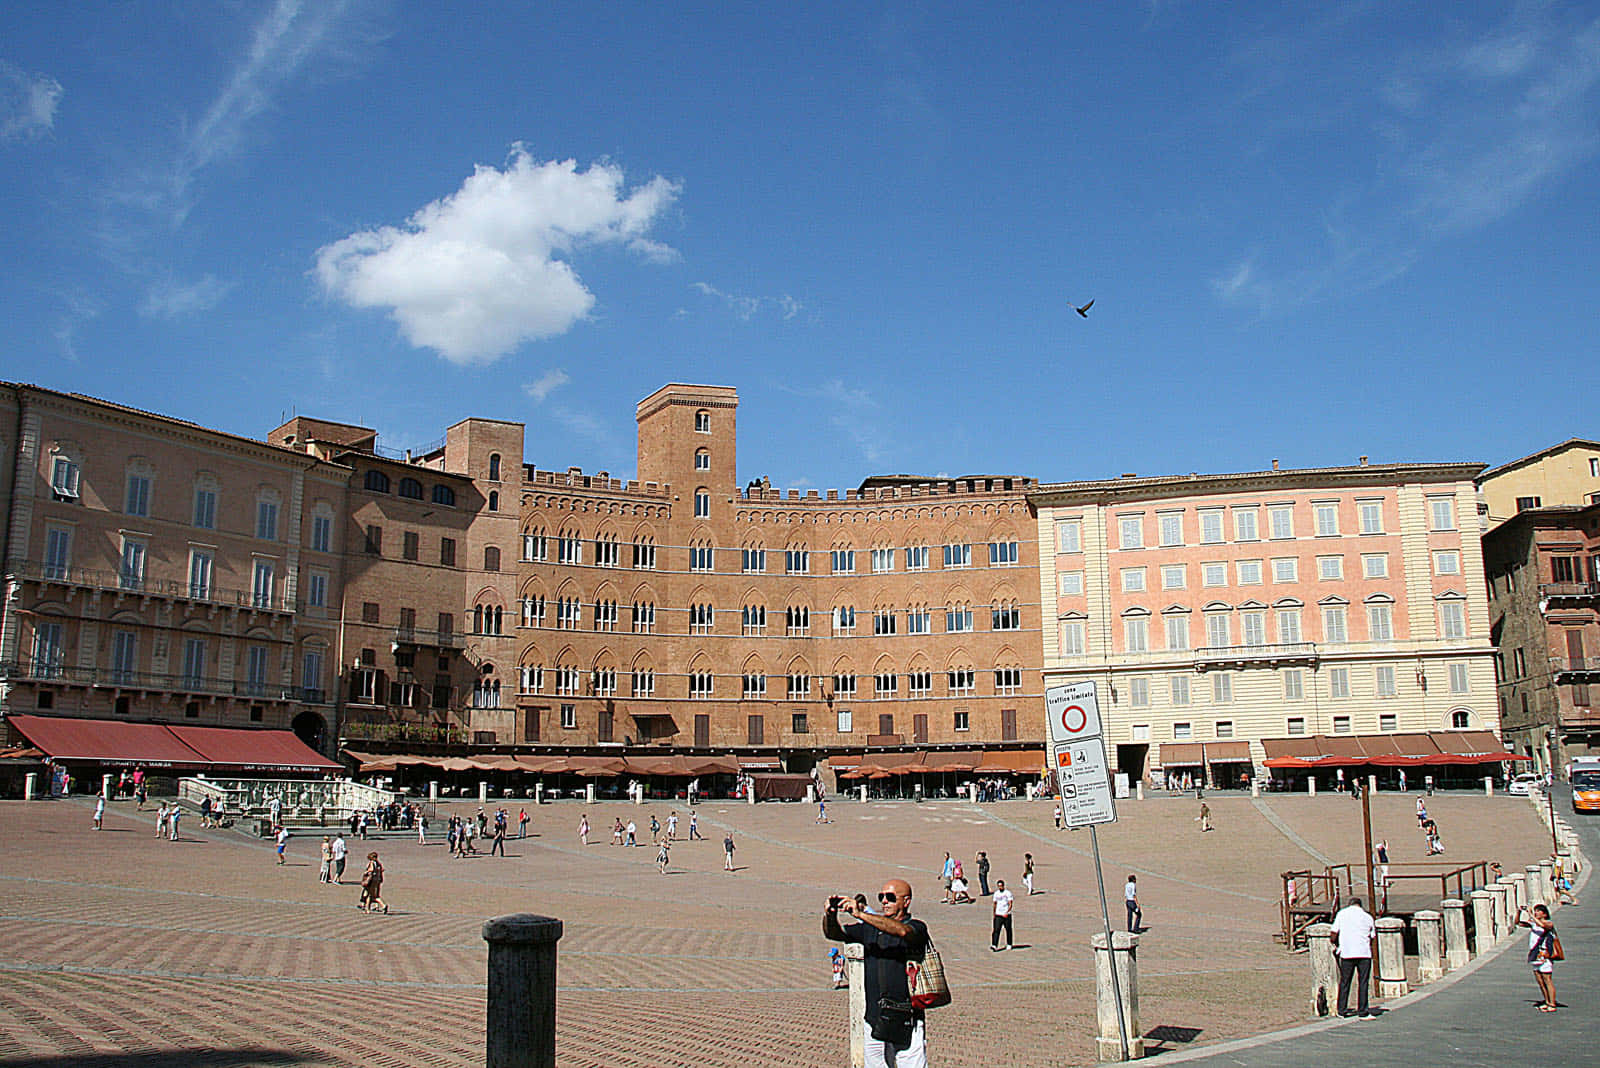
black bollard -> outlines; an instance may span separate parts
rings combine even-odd
[[[561,920],[529,914],[512,914],[485,921],[481,936],[489,943],[487,997],[487,1068],[554,1068],[557,943],[564,932]]]

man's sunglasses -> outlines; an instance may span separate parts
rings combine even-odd
[[[893,892],[880,892],[878,895],[878,900],[883,903],[895,903],[897,900],[897,895]]]

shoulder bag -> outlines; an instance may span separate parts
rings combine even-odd
[[[941,957],[934,945],[930,935],[927,939],[924,955],[921,961],[908,961],[906,966],[908,986],[911,1002],[915,1009],[923,1010],[948,1005],[952,999]]]

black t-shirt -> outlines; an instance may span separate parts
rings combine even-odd
[[[905,938],[889,934],[865,922],[858,922],[842,928],[846,941],[864,946],[864,967],[866,1006],[865,1018],[870,1028],[877,1023],[879,1015],[878,999],[886,997],[893,1001],[909,1003],[910,996],[906,972],[906,961],[921,961],[929,938],[926,925],[918,919],[906,919],[906,923],[913,929],[913,936]],[[917,1010],[914,1017],[921,1019],[924,1012]]]

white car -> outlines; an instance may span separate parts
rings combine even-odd
[[[1508,785],[1506,793],[1516,796],[1528,796],[1538,791],[1542,786],[1544,776],[1534,773],[1523,773],[1515,776]]]

